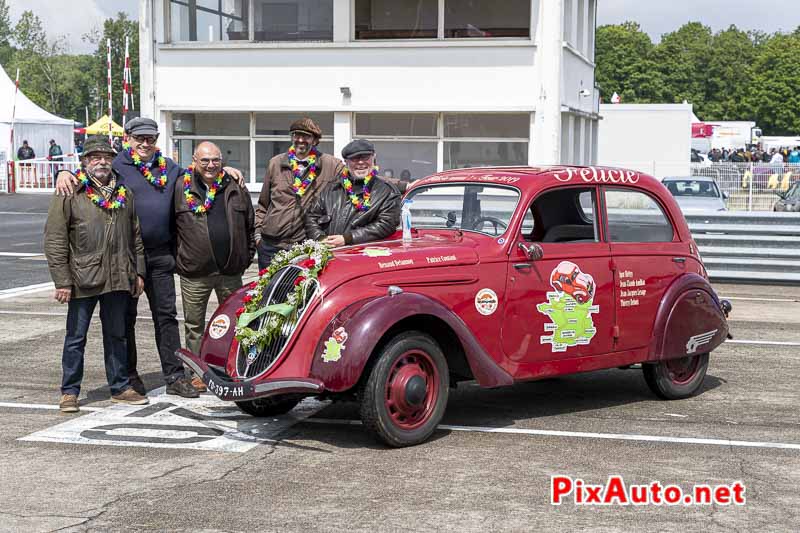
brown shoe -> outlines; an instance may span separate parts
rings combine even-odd
[[[129,375],[129,382],[130,386],[134,389],[134,391],[143,396],[145,396],[147,392],[146,388],[139,375],[137,373]]]
[[[206,392],[207,388],[205,384],[201,378],[197,376],[193,376],[192,380],[191,381],[191,385],[199,392]]]
[[[114,403],[120,403],[132,405],[144,405],[149,403],[149,399],[141,394],[137,393],[134,389],[129,387],[122,392],[116,395],[112,395],[111,401]]]
[[[79,412],[78,399],[77,395],[71,394],[62,394],[59,404],[59,408],[61,412],[66,413],[72,413]]]

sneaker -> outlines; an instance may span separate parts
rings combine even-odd
[[[144,405],[149,403],[149,399],[135,391],[131,386],[122,392],[116,395],[112,395],[111,400],[114,403],[120,403],[132,405]]]
[[[181,377],[172,383],[168,384],[166,388],[166,394],[176,395],[188,398],[199,398],[199,393],[185,377]]]
[[[143,396],[147,394],[146,388],[138,373],[134,373],[136,374],[129,375],[129,382],[134,391]]]
[[[192,387],[199,392],[205,392],[207,391],[207,387],[201,378],[197,376],[193,376],[192,380],[191,378],[191,383]]]
[[[72,413],[79,412],[78,399],[77,395],[71,394],[62,394],[59,404],[59,408],[62,413]]]

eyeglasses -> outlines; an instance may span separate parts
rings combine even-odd
[[[197,161],[201,167],[207,167],[213,165],[213,166],[217,166],[221,164],[222,160],[221,158],[202,158],[197,160]]]
[[[309,142],[313,140],[314,139],[313,135],[301,132],[292,132],[290,137],[294,140],[304,140]]]
[[[353,163],[369,163],[373,156],[373,154],[367,154],[365,155],[360,155],[349,158],[347,158],[347,161]]]
[[[152,145],[156,143],[158,136],[146,135],[144,136],[132,135],[129,137],[135,141],[143,144],[147,143]]]

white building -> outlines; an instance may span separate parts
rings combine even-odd
[[[509,164],[594,163],[597,151],[598,98],[594,86],[595,0],[266,0],[140,0],[141,115],[155,117],[162,131],[161,146],[171,146],[178,161],[187,165],[195,143],[209,138],[220,145],[228,164],[241,168],[257,191],[269,158],[288,149],[288,125],[302,114],[312,116],[324,130],[321,149],[338,156],[343,145],[360,136],[375,141],[381,169],[392,169],[398,178],[406,171],[414,178],[454,167]]]

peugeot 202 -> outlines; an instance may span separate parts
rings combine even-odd
[[[383,241],[331,250],[310,240],[278,255],[261,277],[224,301],[209,321],[199,355],[181,349],[179,356],[217,396],[258,417],[286,413],[305,397],[358,401],[364,428],[391,446],[408,446],[427,440],[443,417],[450,387],[469,379],[484,387],[497,387],[560,375],[640,365],[647,385],[661,399],[682,399],[700,392],[711,352],[727,338],[729,302],[720,301],[710,284],[695,242],[673,196],[657,179],[634,171],[594,167],[514,168],[449,170],[415,182],[404,196],[412,215],[411,239],[402,239],[400,231]]]

